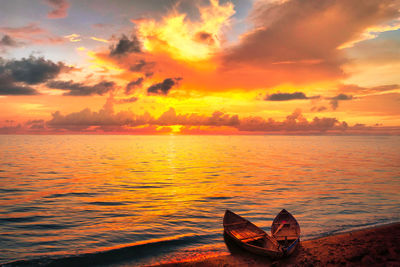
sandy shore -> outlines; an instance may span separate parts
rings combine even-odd
[[[268,258],[256,256],[243,251],[238,248],[231,248],[231,255],[210,258],[199,261],[192,261],[157,265],[164,267],[171,267],[176,266],[183,267],[194,266],[192,267],[215,266],[308,266],[336,266],[340,265],[345,266],[400,266],[400,223],[396,223],[367,229],[359,230],[312,240],[301,242],[297,250],[291,257],[275,261],[269,260]]]

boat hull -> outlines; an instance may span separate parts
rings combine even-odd
[[[224,217],[223,223],[224,229],[224,233],[235,243],[242,248],[250,252],[258,255],[267,256],[271,258],[278,258],[283,256],[284,254],[283,250],[279,248],[278,242],[272,238],[264,231],[249,221],[234,213],[228,210],[227,210]]]
[[[282,251],[274,251],[262,248],[262,247],[251,245],[243,242],[239,240],[227,231],[224,231],[224,235],[228,236],[229,240],[233,242],[238,246],[243,249],[251,253],[262,256],[266,256],[272,259],[276,259],[281,258],[286,254]]]

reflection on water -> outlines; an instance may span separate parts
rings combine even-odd
[[[400,137],[279,136],[75,136],[0,136],[0,263],[22,259],[36,259],[44,256],[59,257],[91,253],[100,259],[105,255],[113,261],[128,261],[132,263],[143,264],[200,256],[209,253],[227,253],[222,234],[222,219],[225,209],[231,209],[268,231],[273,218],[283,207],[291,212],[301,224],[303,240],[336,232],[400,219]],[[128,256],[119,256],[124,250]]]

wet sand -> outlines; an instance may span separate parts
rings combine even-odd
[[[302,241],[294,254],[287,258],[279,260],[271,260],[265,257],[256,256],[246,252],[235,246],[229,245],[231,254],[197,261],[191,261],[158,265],[164,267],[178,267],[229,266],[339,266],[400,266],[400,222],[391,224],[334,235],[312,240]]]

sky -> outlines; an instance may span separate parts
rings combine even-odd
[[[67,134],[71,133],[96,134],[395,134],[400,134],[400,0],[186,0],[33,0],[0,0],[0,134]]]

